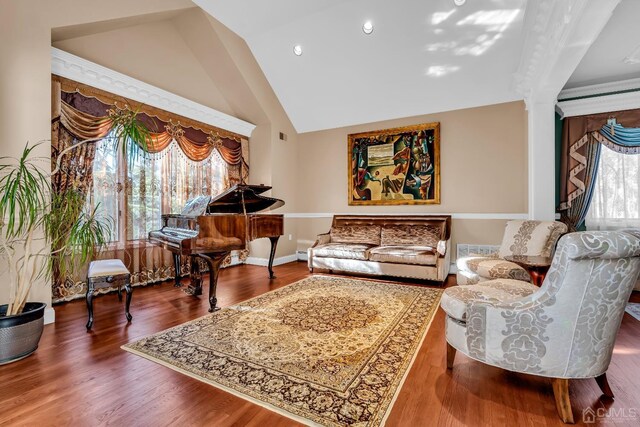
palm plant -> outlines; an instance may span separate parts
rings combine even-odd
[[[108,240],[111,220],[100,216],[97,208],[90,212],[85,212],[85,198],[74,189],[58,193],[52,191],[50,176],[60,172],[60,158],[67,152],[85,143],[103,138],[80,140],[61,152],[53,172],[49,174],[42,166],[49,168],[50,160],[33,156],[34,149],[43,142],[31,146],[27,144],[19,158],[0,157],[0,255],[7,261],[10,278],[10,299],[6,316],[22,313],[33,283],[42,277],[50,278],[52,272],[64,275],[75,267],[84,264],[95,257]],[[129,161],[135,159],[139,149],[146,150],[151,135],[144,124],[138,120],[136,111],[128,109],[110,110],[110,117],[103,120],[109,126],[114,149],[121,148]],[[128,140],[136,143],[127,144]]]

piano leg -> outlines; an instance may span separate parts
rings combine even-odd
[[[280,236],[277,236],[273,237],[268,237],[271,242],[271,247],[269,260],[268,265],[269,276],[270,280],[275,278],[273,270],[273,263],[278,241]]]
[[[221,309],[217,305],[217,298],[216,294],[218,277],[221,262],[228,256],[229,252],[222,252],[220,253],[215,253],[206,255],[202,254],[199,256],[206,261],[209,267],[209,299],[210,307],[208,311],[211,312]]]
[[[174,253],[173,254],[174,265],[175,271],[175,278],[174,287],[180,287],[182,286],[181,281],[181,258],[180,254]]]
[[[195,296],[202,295],[202,274],[200,270],[199,262],[196,255],[191,255],[190,283],[187,289],[184,290],[185,293]]]

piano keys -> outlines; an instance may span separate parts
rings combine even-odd
[[[279,237],[283,234],[283,214],[274,214],[256,213],[268,208],[274,209],[284,205],[284,201],[261,195],[272,188],[268,186],[239,184],[212,199],[206,208],[206,213],[198,215],[178,215],[174,214],[162,215],[163,226],[161,230],[149,232],[149,241],[172,252],[177,273],[180,271],[180,255],[191,256],[191,264],[189,293],[196,295],[202,294],[202,276],[199,265],[198,259],[205,261],[209,268],[209,294],[210,312],[218,309],[216,291],[219,268],[222,262],[231,251],[245,249],[248,242],[259,238],[269,238],[271,246],[268,269],[270,279],[274,279],[273,262]],[[179,275],[176,273],[176,286],[180,285]]]

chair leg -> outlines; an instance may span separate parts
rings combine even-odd
[[[559,416],[564,423],[574,424],[574,420],[570,402],[569,391],[569,380],[565,379],[553,378],[553,389],[557,411]]]
[[[596,381],[601,390],[605,396],[610,398],[614,398],[614,395],[609,385],[606,375],[606,373],[603,373],[603,374],[595,378]]]
[[[446,348],[447,346],[446,355],[446,359],[447,369],[452,369],[454,364],[455,355],[457,350],[447,342],[446,343]]]
[[[125,285],[126,296],[125,309],[125,316],[128,322],[131,322],[132,318],[132,316],[130,313],[130,307],[132,296],[133,289],[128,279]]]
[[[86,295],[86,303],[88,311],[88,321],[86,325],[87,332],[89,332],[92,328],[93,323],[94,319],[93,312],[93,293],[94,293],[92,288],[89,288]]]

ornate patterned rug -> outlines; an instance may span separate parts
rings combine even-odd
[[[333,426],[378,426],[383,424],[399,391],[438,307],[442,290],[422,287],[317,275],[129,344],[122,348],[306,424]]]

